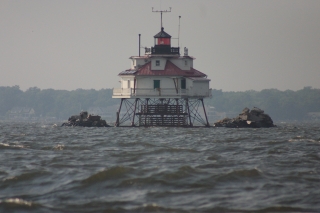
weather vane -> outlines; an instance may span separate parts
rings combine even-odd
[[[171,12],[171,6],[170,8],[169,6],[170,10],[154,10],[152,6],[152,12],[160,12],[161,14],[161,30],[163,26],[162,23],[162,13],[169,12]]]

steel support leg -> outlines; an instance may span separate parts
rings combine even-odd
[[[205,107],[204,104],[203,99],[200,99],[202,103],[203,108],[206,120],[206,124],[207,122],[206,126],[209,127],[210,126],[208,120]]]
[[[146,105],[145,110],[144,114],[145,113],[144,118],[145,122],[144,120],[144,125],[147,126],[147,118],[148,108],[148,104],[149,98],[146,99]]]
[[[177,115],[176,117],[177,121],[179,127],[180,125],[180,117],[179,104],[178,106],[179,102],[178,104],[178,99],[174,99],[176,100],[176,109]]]
[[[191,128],[193,125],[191,119],[191,115],[188,101],[188,98],[184,99],[186,100],[186,104],[188,112],[189,120],[189,124]]]
[[[136,97],[135,102],[134,109],[132,121],[131,126],[135,126],[134,122],[136,113],[136,109],[137,103],[139,99],[137,98]]]
[[[120,119],[119,120],[122,105],[124,99],[122,97],[121,99],[120,106],[116,115],[117,115],[117,117],[115,125],[117,127],[119,127],[119,123]]]

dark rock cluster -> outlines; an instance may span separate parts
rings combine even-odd
[[[276,127],[273,123],[273,121],[270,116],[264,113],[264,111],[256,107],[254,107],[251,111],[247,108],[244,108],[241,114],[235,118],[231,119],[229,118],[225,118],[215,123],[214,124],[215,127],[219,127],[240,128],[244,128],[248,127],[255,128],[259,128],[264,127],[262,128],[272,127]]]
[[[106,122],[106,121],[101,119],[101,116],[97,115],[93,115],[89,114],[88,116],[88,112],[84,111],[77,115],[71,115],[73,116],[69,117],[68,122],[62,124],[62,126],[73,126],[92,127],[109,127],[109,126]]]

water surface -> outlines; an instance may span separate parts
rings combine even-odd
[[[144,128],[99,128],[61,127],[46,123],[18,123],[0,122],[0,212],[217,212],[244,211],[259,212],[288,211],[293,212],[320,211],[320,125],[315,123],[303,124],[278,124],[278,128],[254,129],[199,128],[166,128],[162,127]]]

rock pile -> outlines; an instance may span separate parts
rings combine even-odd
[[[256,128],[265,127],[263,128],[270,127],[275,127],[272,120],[270,116],[264,113],[264,111],[256,107],[254,107],[251,111],[247,108],[244,108],[241,114],[235,118],[231,119],[229,118],[225,118],[215,123],[214,124],[215,127],[220,127],[239,128],[243,128],[247,127]]]
[[[62,126],[73,126],[92,127],[109,127],[109,126],[106,122],[106,121],[101,119],[101,116],[97,115],[93,115],[89,114],[88,116],[88,112],[84,111],[77,115],[71,115],[73,116],[69,117],[68,122],[62,124]]]

